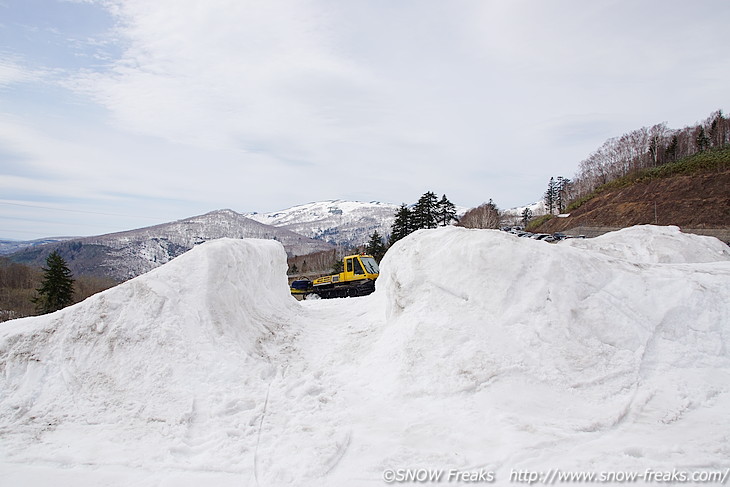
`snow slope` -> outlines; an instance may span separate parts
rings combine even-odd
[[[375,201],[369,202],[338,200],[327,200],[299,205],[279,211],[266,213],[250,213],[245,216],[262,223],[287,230],[316,239],[339,245],[354,247],[366,244],[375,230],[384,238],[388,237],[400,205]],[[455,206],[457,216],[461,216],[469,209],[465,207]]]
[[[658,227],[642,227],[575,245],[550,245],[501,232],[448,227],[417,232],[393,245],[385,257],[375,293],[368,297],[297,302],[287,294],[285,251],[274,241],[223,239],[201,245],[160,268],[52,315],[11,321],[0,327],[0,476],[9,485],[199,485],[380,485],[386,469],[424,468],[495,472],[497,486],[509,484],[514,471],[618,471],[726,469],[730,452],[730,256],[713,242]],[[675,262],[648,261],[640,242],[650,242],[657,255],[682,254]]]
[[[537,202],[524,206],[507,209],[502,212],[502,220],[504,220],[511,225],[516,225],[521,223],[523,213],[525,209],[529,209],[533,217],[545,215],[547,212],[544,201],[537,201]]]
[[[428,435],[433,452],[443,445],[461,446],[465,435],[474,445],[472,452],[459,451],[464,466],[486,464],[499,468],[571,468],[634,469],[727,464],[729,421],[723,412],[730,404],[730,359],[727,346],[730,334],[730,259],[727,253],[717,253],[715,262],[690,265],[639,265],[629,251],[619,260],[591,250],[557,246],[540,246],[504,233],[455,231],[423,234],[388,253],[378,285],[387,290],[386,311],[388,325],[377,358],[396,357],[383,372],[392,393],[414,398],[445,397],[435,409],[429,402],[411,420],[412,425],[437,415],[439,428]],[[707,252],[693,237],[675,236],[687,254]],[[656,232],[646,227],[629,236],[642,241]],[[418,450],[422,453],[428,443],[419,441]]]
[[[377,202],[363,202],[336,200],[328,200],[300,205],[274,212],[246,214],[249,218],[265,224],[289,230],[308,237],[323,240],[337,245],[356,246],[366,244],[373,232],[377,231],[384,238],[389,235],[399,205]]]
[[[277,365],[272,365],[269,350],[278,339],[277,331],[295,311],[285,279],[286,261],[281,243],[265,240],[251,242],[223,239],[196,248],[159,268],[55,314],[11,322],[2,328],[2,399],[0,403],[3,443],[12,460],[62,464],[119,465],[153,467],[174,465],[186,468],[233,470],[240,455],[254,447],[256,425],[247,423],[263,408],[263,396]]]

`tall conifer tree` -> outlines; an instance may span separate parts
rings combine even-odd
[[[41,285],[37,290],[38,296],[32,300],[40,313],[50,313],[61,309],[73,303],[73,288],[74,280],[70,271],[65,261],[56,250],[47,257],[46,266],[42,269],[44,273],[43,279]]]
[[[381,260],[386,251],[382,238],[376,229],[371,236],[369,241],[366,247],[366,252],[374,257],[377,262]]]
[[[555,180],[552,176],[549,182],[548,187],[544,195],[545,206],[549,214],[553,214],[555,206],[556,200],[556,185]]]
[[[413,208],[413,220],[415,229],[429,229],[437,227],[437,209],[438,201],[436,195],[430,191],[423,194]]]
[[[413,229],[411,212],[404,202],[395,214],[395,220],[391,228],[391,232],[389,244],[392,245],[392,244],[408,235]]]
[[[447,226],[453,221],[458,221],[456,214],[456,208],[454,204],[449,201],[445,194],[443,194],[441,199],[438,203],[437,208],[437,219],[438,225],[443,226]]]

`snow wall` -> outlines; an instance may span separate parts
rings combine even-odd
[[[391,346],[382,348],[383,357],[413,353],[406,361],[412,368],[402,386],[413,390],[453,392],[481,386],[516,373],[525,379],[556,386],[582,397],[581,391],[596,389],[598,396],[588,395],[598,408],[614,411],[613,402],[626,403],[646,376],[664,370],[678,372],[685,367],[711,369],[728,364],[727,345],[730,334],[728,304],[730,253],[726,245],[714,238],[682,234],[660,227],[646,227],[626,234],[581,241],[579,245],[550,245],[496,231],[457,229],[422,233],[392,247],[382,264],[383,272],[378,281],[378,293],[384,295]],[[614,422],[614,418],[597,419],[596,411],[584,404],[576,404],[578,411],[570,415],[578,428],[589,430]],[[686,264],[648,265],[644,242],[658,246],[657,254],[677,249],[671,260]]]
[[[420,232],[396,244],[385,257],[377,291],[385,303],[387,323],[373,362],[388,361],[389,367],[383,372],[389,393],[417,397],[449,397],[440,404],[449,420],[440,424],[448,445],[467,439],[482,445],[482,461],[474,457],[465,464],[517,468],[628,468],[727,465],[730,424],[724,413],[730,402],[730,251],[718,239],[681,234],[676,228],[644,226],[589,240],[553,245],[500,232],[454,228]],[[451,435],[461,428],[462,440]]]
[[[157,269],[53,314],[3,323],[0,327],[0,440],[13,461],[37,460],[42,463],[150,466],[172,465],[225,470],[249,449],[257,429],[251,418],[260,416],[270,376],[276,371],[268,349],[296,312],[297,304],[290,295],[285,276],[287,268],[284,248],[276,241],[220,239],[201,245]]]
[[[629,470],[726,467],[730,449],[730,252],[716,239],[681,234],[676,228],[645,226],[593,239],[553,245],[500,232],[454,228],[420,231],[397,243],[384,258],[375,293],[368,297],[297,302],[287,294],[285,252],[275,241],[223,240],[206,243],[158,269],[52,315],[6,322],[0,329],[0,475],[30,485],[50,467],[55,482],[68,476],[68,484],[157,485],[210,481],[230,485],[374,485],[388,468],[487,469],[497,473],[497,485],[508,485],[512,469]]]

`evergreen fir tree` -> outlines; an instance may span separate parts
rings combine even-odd
[[[38,296],[33,298],[33,302],[36,306],[38,312],[43,313],[50,313],[61,309],[73,303],[73,296],[74,292],[73,288],[74,280],[70,271],[65,261],[56,250],[47,257],[46,266],[42,269],[44,273],[41,285],[37,290]]]
[[[532,218],[533,214],[530,208],[525,208],[522,212],[521,216],[521,220],[523,227],[526,227]]]
[[[456,213],[455,205],[449,201],[445,194],[444,194],[440,200],[437,205],[437,221],[438,225],[443,226],[449,225],[452,221],[457,222],[458,220]]]
[[[699,126],[695,140],[696,142],[698,153],[708,149],[710,141],[703,127]]]
[[[377,262],[381,260],[386,251],[382,238],[376,229],[371,236],[369,241],[366,247],[366,252],[374,257]]]
[[[412,218],[411,212],[404,202],[395,214],[395,220],[391,228],[391,234],[389,244],[391,245],[411,233],[413,229]]]
[[[568,193],[571,182],[570,179],[559,176],[555,184],[554,189],[554,204],[556,209],[558,213],[562,213],[565,209],[567,205],[568,201]]]
[[[437,227],[437,209],[438,201],[436,195],[430,191],[423,194],[413,208],[413,216],[414,230],[421,229],[429,229]]]
[[[548,187],[544,195],[544,200],[546,208],[549,214],[553,214],[554,212],[556,196],[556,188],[555,179],[551,176]]]

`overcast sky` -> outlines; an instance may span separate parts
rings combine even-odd
[[[696,123],[718,109],[730,110],[729,1],[725,0],[531,0],[325,0],[100,0],[96,1],[0,0],[0,238],[32,239],[47,236],[100,234],[152,225],[228,207],[240,212],[267,212],[326,198],[411,204],[425,191],[444,193],[457,205],[471,207],[492,199],[503,209],[539,200],[551,176],[573,177],[580,162],[610,137],[665,121],[673,129]]]

